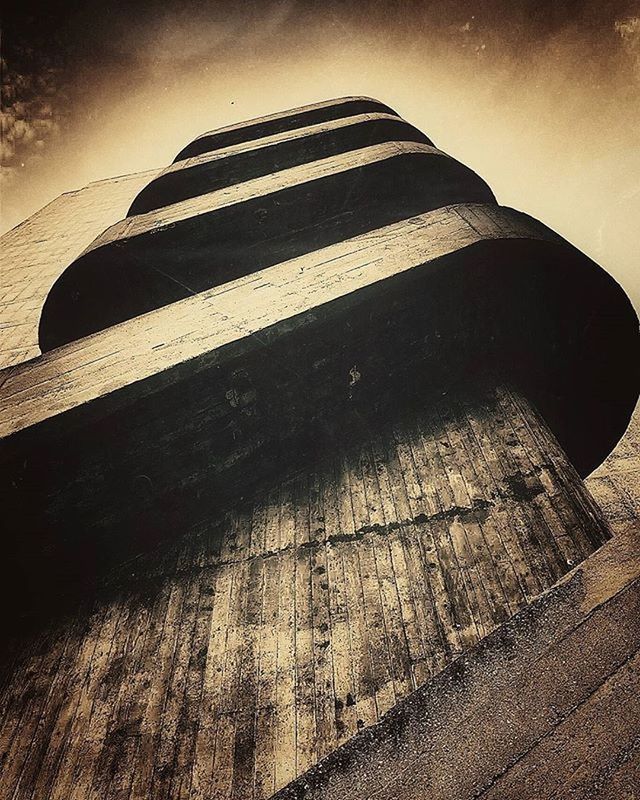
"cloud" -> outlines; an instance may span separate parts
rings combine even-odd
[[[23,73],[16,70],[3,57],[1,66],[3,75],[0,162],[3,167],[10,167],[32,157],[38,157],[43,148],[60,132],[59,120],[55,119],[53,97],[60,103],[55,70],[45,69],[36,73]]]

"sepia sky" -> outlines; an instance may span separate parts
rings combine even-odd
[[[594,258],[618,279],[640,307],[640,0],[566,2],[513,0],[356,2],[277,0],[245,2],[149,1],[138,3],[20,3],[19,11],[5,10],[2,43],[3,100],[1,210],[4,231],[61,193],[95,180],[168,164],[185,144],[204,131],[239,120],[341,95],[368,95],[381,100],[426,133],[441,148],[470,166],[490,183],[499,201],[537,216]]]

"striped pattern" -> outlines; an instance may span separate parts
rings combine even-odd
[[[367,796],[387,800],[421,800],[425,798],[499,800],[516,797],[528,800],[621,800],[635,796],[639,784],[638,723],[640,712],[640,625],[640,552],[638,544],[639,525],[614,538],[552,590],[412,696],[367,736],[357,737],[282,792],[273,800],[359,800]]]
[[[603,541],[598,517],[584,516],[590,501],[544,424],[515,392],[489,390],[481,395],[443,399],[428,412],[397,417],[393,427],[381,432],[356,415],[347,420],[302,472],[281,476],[267,489],[201,530],[113,572],[96,603],[21,646],[4,677],[1,699],[2,798],[32,798],[265,798],[359,731],[375,722],[397,702],[531,600]]]
[[[193,142],[133,200],[132,215],[109,228],[59,276],[44,306],[39,335],[45,356],[0,373],[2,508],[17,535],[6,539],[3,589],[20,608],[10,621],[18,627],[0,671],[0,800],[119,798],[269,798],[469,651],[604,543],[609,529],[575,469],[601,459],[619,436],[637,395],[638,373],[622,371],[614,353],[640,347],[635,316],[620,289],[599,268],[538,222],[498,205],[486,184],[375,100],[345,97],[210,132]]]
[[[556,432],[584,475],[609,452],[625,428],[634,400],[632,370],[621,371],[619,361],[633,345],[634,317],[618,286],[604,273],[537,222],[514,211],[493,206],[467,205],[445,208],[400,222],[282,263],[211,290],[193,294],[163,271],[158,277],[178,288],[181,301],[102,332],[99,336],[71,344],[33,364],[5,374],[0,396],[5,400],[6,413],[0,412],[1,429],[5,435],[97,399],[123,392],[129,397],[142,397],[185,374],[180,365],[195,372],[241,354],[265,347],[258,332],[265,331],[271,342],[326,317],[326,324],[352,325],[346,309],[360,308],[359,315],[387,309],[370,293],[384,280],[387,292],[401,291],[400,283],[418,282],[424,299],[413,320],[423,336],[432,336],[437,325],[448,334],[455,351],[449,360],[444,339],[441,358],[450,372],[462,356],[487,358],[487,341],[502,342],[508,349],[499,358],[505,373],[518,380],[543,370],[543,390],[555,369],[551,394],[535,396],[541,408],[552,410],[559,394],[567,411]],[[559,280],[555,264],[565,262],[569,276],[581,271],[581,289],[592,310],[591,339],[584,338],[583,306],[575,303],[575,282]],[[366,364],[371,338],[379,337],[384,348],[385,330],[382,326],[351,356]],[[448,282],[439,269],[445,263],[467,271],[465,280]],[[170,251],[141,237],[141,250],[152,251],[154,264]],[[545,303],[546,324],[557,326],[538,335],[540,301]],[[484,291],[489,284],[505,286],[505,297]],[[625,310],[617,319],[605,312],[617,303]],[[110,290],[122,293],[107,274],[103,296]],[[407,345],[401,341],[392,359],[402,360]],[[443,303],[445,296],[449,305],[462,310],[452,317]],[[431,357],[419,350],[417,358],[433,366]],[[609,393],[603,397],[596,387],[605,383]],[[522,265],[518,271],[509,269],[515,258]],[[602,307],[600,328],[593,312]],[[526,361],[528,348],[539,361]],[[408,300],[420,298],[414,289]],[[482,247],[483,259],[473,254]],[[581,369],[586,357],[590,369]]]
[[[256,343],[248,338],[269,331],[271,339],[289,334],[293,328],[311,324],[322,307],[345,298],[356,304],[364,289],[402,275],[439,258],[487,240],[529,239],[552,243],[553,239],[542,226],[516,212],[477,206],[455,206],[431,212],[337,244],[228,283],[104,331],[84,341],[57,348],[31,364],[4,372],[0,393],[0,436],[5,437],[126,387],[154,376],[168,378],[171,370],[220,350],[215,363],[230,359]]]
[[[227,186],[248,181],[254,178],[335,155],[390,141],[416,142],[431,145],[430,140],[418,130],[394,115],[380,113],[358,115],[316,124],[233,145],[174,163],[146,186],[133,203],[128,216],[144,213]]]
[[[44,351],[213,286],[386,225],[454,202],[492,202],[493,196],[487,185],[465,167],[426,144],[406,142],[386,142],[304,164],[172,204],[160,210],[128,218],[105,232],[55,283],[44,307],[40,330],[40,344]]]
[[[182,150],[175,160],[177,161],[234,144],[257,139],[295,129],[308,125],[333,120],[364,113],[387,113],[396,116],[394,111],[376,100],[364,97],[346,97],[335,100],[321,102],[273,114],[222,128],[203,134]]]

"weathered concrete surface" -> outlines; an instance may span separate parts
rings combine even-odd
[[[357,115],[316,124],[225,147],[177,162],[164,169],[155,179],[149,182],[135,199],[127,216],[143,213],[231,185],[243,182],[274,172],[334,155],[389,141],[411,141],[431,144],[430,140],[420,131],[395,115],[379,113]]]
[[[480,242],[527,238],[544,240],[549,234],[523,215],[504,209],[494,213],[493,209],[461,206],[442,209],[346,241],[225,284],[53,351],[28,365],[3,371],[0,392],[0,439],[26,428],[148,378],[170,383],[170,370],[234,343],[236,348],[265,346],[256,334],[269,332],[272,339],[315,321],[320,309],[343,297],[353,305],[362,290]],[[225,351],[213,359],[215,364],[234,355]]]
[[[158,172],[149,171],[93,183],[82,189],[61,195],[20,225],[3,235],[0,240],[0,368],[23,362],[39,355],[38,327],[43,304],[52,285],[60,275],[105,228],[122,219],[135,196]]]
[[[468,798],[543,800],[550,798],[630,798],[637,789],[640,753],[640,526],[636,526],[612,540],[544,595],[389,712],[376,726],[364,731],[276,795],[273,800],[363,800],[464,800]]]
[[[508,310],[481,303],[483,288],[495,277],[493,270],[519,262],[523,276],[550,260],[554,282],[558,248],[564,248],[543,229],[517,213],[493,207],[472,206],[444,209],[275,267],[173,305],[52,352],[33,362],[4,372],[0,388],[4,511],[26,534],[7,542],[6,557],[15,577],[28,550],[34,569],[37,557],[57,566],[50,577],[61,580],[86,562],[69,558],[70,552],[81,547],[99,562],[116,538],[132,551],[199,523],[296,453],[304,461],[318,430],[352,408],[375,409],[383,423],[399,404],[446,386],[462,373],[466,377],[495,368],[489,343],[496,347],[502,376],[515,364],[526,365],[529,379],[533,374],[515,324],[502,325],[508,311],[519,325],[535,302],[516,284]],[[568,367],[570,356],[555,353],[575,395],[570,405],[575,437],[583,440],[584,409],[600,418],[601,412],[584,403],[591,398]],[[561,293],[556,292],[562,322],[579,329],[567,314]],[[589,447],[610,448],[613,440],[591,436]],[[546,376],[551,373],[552,358],[539,346]],[[385,304],[376,303],[380,282],[385,281]],[[606,302],[606,282],[591,293]],[[591,369],[597,363],[595,347],[587,348]],[[154,489],[141,492],[140,475]],[[505,351],[504,335],[518,358]],[[489,257],[473,249],[490,245]],[[548,297],[543,280],[533,282]],[[495,335],[485,326],[499,321]],[[465,296],[477,301],[465,308]]]
[[[61,597],[35,579],[36,552],[30,547],[25,560],[28,571],[13,597],[13,618],[25,613],[28,601],[43,592],[43,629],[14,643],[0,682],[0,762],[4,793],[13,799],[108,800],[115,798],[265,798],[363,728],[374,723],[397,702],[538,595],[602,542],[606,534],[584,489],[541,420],[514,391],[473,390],[467,382],[460,393],[428,398],[417,410],[396,408],[392,426],[350,407],[318,431],[301,464],[292,447],[258,493],[241,484],[242,499],[218,518],[209,513],[193,531],[186,512],[173,518],[169,539],[154,549],[160,531],[150,526],[151,550],[105,572],[105,562],[128,550],[117,524],[101,557],[83,562],[87,545],[96,545],[96,529],[86,525],[68,558],[101,585],[83,587],[82,602],[60,621]],[[172,457],[128,476],[121,470],[120,503],[135,506],[148,493],[161,505],[177,457],[175,443]],[[196,504],[205,506],[212,486],[205,484]],[[84,456],[73,475],[93,467]],[[57,570],[53,548],[44,567]],[[121,445],[111,428],[111,453]],[[214,457],[205,442],[200,460]],[[234,403],[247,403],[239,385]]]
[[[626,432],[613,452],[586,480],[586,484],[605,514],[613,531],[618,532],[623,531],[640,517],[640,404],[636,409]]]
[[[68,265],[107,227],[122,218],[135,196],[160,170],[96,182],[82,189],[62,195],[27,220],[0,238],[0,273],[2,280],[2,299],[0,303],[0,369],[23,362],[40,354],[37,338],[38,325],[43,303],[51,286]],[[588,487],[603,509],[613,530],[622,530],[640,514],[640,409],[638,409],[625,436],[611,456],[586,480]],[[19,417],[18,398],[5,396],[2,406],[6,412],[13,407],[15,415]],[[151,360],[156,351],[149,347],[143,358]],[[56,394],[51,394],[48,403],[56,403]],[[256,141],[238,147],[255,147]],[[201,158],[206,159],[216,156],[204,154]],[[77,351],[77,358],[82,360],[81,351]]]
[[[179,365],[196,372],[254,351],[307,326],[323,325],[335,311],[348,328],[356,306],[363,326],[365,313],[389,317],[382,325],[405,325],[397,307],[376,303],[372,291],[384,279],[390,292],[405,292],[407,302],[424,304],[415,310],[415,326],[427,340],[416,340],[415,330],[376,373],[382,383],[397,362],[416,357],[448,363],[448,370],[463,364],[489,367],[495,361],[528,389],[582,475],[610,452],[625,428],[637,391],[638,367],[627,363],[638,343],[637,320],[626,297],[609,276],[538,223],[515,211],[489,206],[461,206],[442,209],[287,262],[178,303],[67,347],[28,367],[4,374],[3,436],[102,397],[110,408],[124,397],[141,397],[186,375]],[[343,346],[362,364],[381,357],[345,334]],[[579,275],[584,302],[576,302],[575,281]],[[565,264],[561,273],[555,266],[560,258]],[[500,286],[500,291],[486,292],[489,285]],[[372,333],[385,339],[384,327]],[[544,319],[538,312],[541,302],[545,307]],[[517,259],[519,270],[510,268]]]
[[[430,146],[412,142],[387,142],[324,158],[220,189],[127,219],[107,230],[58,280],[46,298],[40,326],[40,347],[48,350],[146,312],[245,275],[419,214],[455,203],[494,203],[494,196],[484,181],[463,165]]]
[[[245,141],[252,140],[308,125],[363,113],[385,113],[396,115],[394,111],[378,101],[365,97],[345,97],[333,100],[320,102],[237,123],[202,134],[180,152],[174,161],[191,157],[202,153]]]

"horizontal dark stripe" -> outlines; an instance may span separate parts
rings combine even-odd
[[[336,101],[335,105],[314,106],[280,117],[257,121],[252,124],[243,123],[237,127],[212,132],[199,137],[184,148],[175,158],[175,162],[224,147],[313,124],[359,114],[374,112],[396,114],[393,110],[381,103],[368,99],[354,99],[346,102]]]
[[[124,236],[87,252],[64,272],[54,285],[43,308],[40,326],[40,344],[43,352],[131,318],[250,273],[429,210],[456,203],[495,201],[487,185],[465,166],[437,152],[403,152],[397,155],[259,196],[210,211],[206,211],[157,228],[153,226],[153,214],[132,219],[148,222],[148,231],[134,236]]]
[[[530,381],[535,390],[532,397],[581,471],[603,455],[623,430],[638,392],[638,320],[619,286],[586,257],[525,216],[494,206],[442,209],[276,267],[231,286],[177,304],[52,353],[13,371],[0,392],[0,414],[14,431],[3,444],[0,474],[9,476],[3,494],[5,514],[28,514],[27,539],[9,537],[20,552],[56,550],[64,565],[76,548],[97,543],[101,556],[117,541],[138,543],[141,536],[175,535],[175,529],[208,517],[212,505],[248,490],[248,482],[314,452],[323,425],[345,419],[344,410],[376,415],[380,425],[389,423],[406,402],[422,404],[432,391],[445,392],[455,377],[467,382],[496,368],[504,380]],[[141,474],[152,478],[153,494],[136,492]],[[348,379],[354,364],[361,378],[354,388]],[[91,458],[79,476],[76,464],[89,453]],[[249,398],[238,405],[233,396]]]
[[[128,216],[144,213],[193,197],[252,179],[264,175],[375,144],[392,141],[415,142],[431,144],[430,140],[421,132],[401,119],[375,118],[319,132],[309,132],[301,138],[292,138],[267,146],[249,150],[218,159],[214,158],[179,169],[172,168],[163,172],[143,189],[132,204]]]

